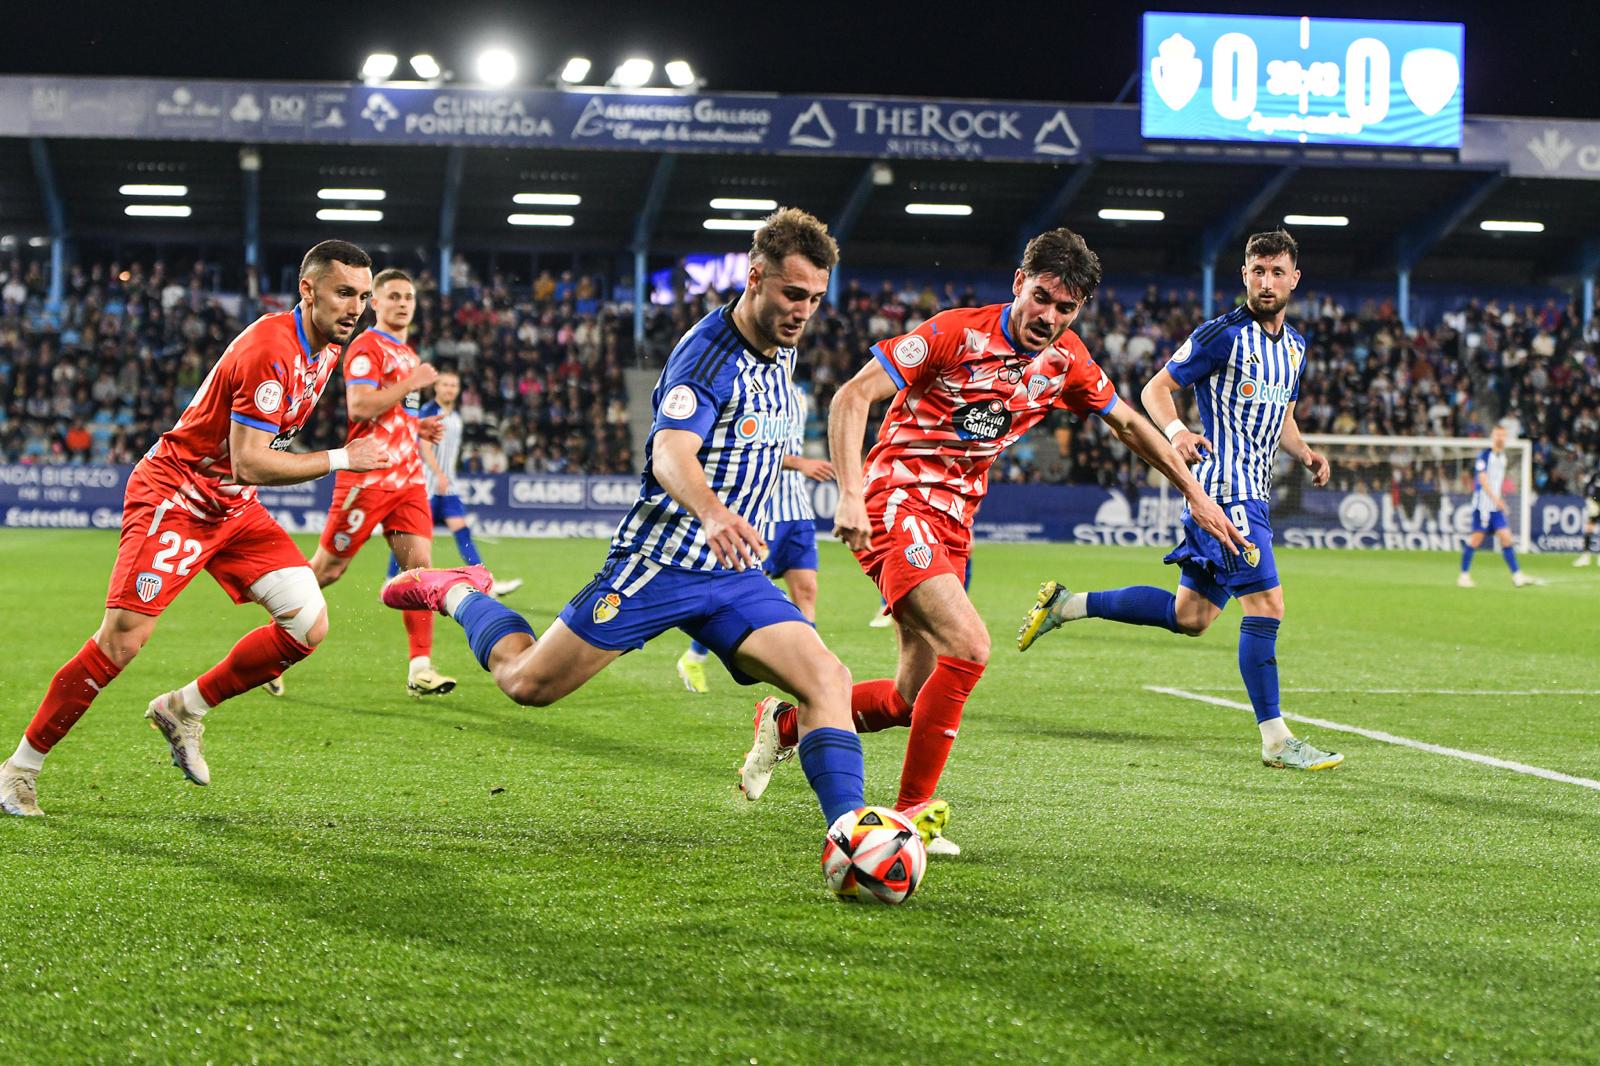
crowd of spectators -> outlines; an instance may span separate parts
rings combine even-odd
[[[1346,306],[1329,294],[1297,298],[1289,315],[1311,348],[1296,414],[1303,431],[1342,434],[1481,436],[1498,421],[1535,441],[1535,489],[1544,492],[1575,492],[1600,451],[1600,347],[1572,305],[1549,299],[1541,306],[1467,300],[1431,325],[1407,331],[1390,302]],[[0,264],[0,460],[31,462],[132,462],[176,419],[211,365],[252,314],[283,304],[215,294],[204,262],[178,272],[155,263],[73,266],[59,310],[47,311],[42,263]],[[697,318],[737,294],[709,292],[648,309],[642,350],[634,351],[631,306],[608,299],[599,279],[544,273],[530,282],[472,278],[463,265],[451,296],[422,273],[412,343],[426,359],[461,370],[468,471],[631,473],[638,467],[631,443],[625,367],[658,364]],[[813,397],[810,448],[820,449],[831,394],[862,365],[873,340],[909,330],[941,308],[979,303],[971,288],[850,284],[809,328],[797,376]],[[1128,400],[1203,319],[1198,293],[1106,285],[1082,314],[1075,328]],[[1136,488],[1152,476],[1099,422],[1062,416],[1053,417],[1004,455],[994,479]],[[334,386],[304,440],[308,447],[331,446],[343,434],[343,402]]]
[[[0,462],[133,462],[173,423],[229,343],[258,312],[289,307],[291,299],[217,294],[205,263],[175,272],[162,263],[102,263],[72,267],[59,307],[47,308],[48,277],[41,263],[0,262]],[[461,371],[460,410],[466,427],[462,466],[468,473],[502,471],[628,473],[634,469],[623,369],[633,360],[631,318],[600,302],[595,280],[545,274],[515,290],[499,276],[447,295],[424,273],[417,278],[418,312],[409,340],[425,359]],[[345,435],[341,378],[335,378],[297,446],[335,447]]]

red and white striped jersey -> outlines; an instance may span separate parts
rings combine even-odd
[[[900,389],[883,421],[878,440],[866,458],[865,495],[902,490],[969,527],[987,488],[987,472],[998,455],[1054,409],[1105,415],[1118,403],[1115,389],[1076,334],[1066,330],[1053,346],[1037,353],[1018,350],[1008,333],[1010,303],[942,311],[908,333],[874,344],[872,353]]]
[[[417,443],[417,422],[419,395],[413,392],[374,419],[348,422],[348,443],[365,436],[373,436],[386,447],[391,464],[388,468],[364,472],[341,471],[336,475],[335,494],[340,497],[351,488],[375,488],[394,490],[424,483],[424,469]],[[358,384],[382,389],[409,378],[420,363],[420,358],[408,344],[374,327],[361,335],[345,354],[344,365],[346,388]]]

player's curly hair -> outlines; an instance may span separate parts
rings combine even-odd
[[[414,282],[408,271],[395,267],[386,268],[375,275],[373,283],[374,292],[390,281],[403,281],[414,286]]]
[[[1098,257],[1087,245],[1082,237],[1068,228],[1062,227],[1041,233],[1029,241],[1025,248],[1020,267],[1024,274],[1031,277],[1050,275],[1060,280],[1069,291],[1085,302],[1091,298],[1102,278],[1102,268]]]
[[[1286,229],[1280,227],[1274,230],[1257,233],[1249,237],[1245,246],[1245,262],[1258,257],[1270,259],[1282,254],[1287,254],[1294,265],[1298,263],[1298,244]]]
[[[839,261],[839,249],[826,224],[798,207],[784,207],[767,216],[762,227],[754,233],[750,253],[752,263],[776,266],[791,254],[801,254],[817,268],[831,271]]]
[[[316,245],[307,252],[300,267],[299,278],[318,277],[327,271],[334,261],[356,268],[371,268],[372,258],[359,246],[343,240],[327,240]]]

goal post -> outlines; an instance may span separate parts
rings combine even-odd
[[[1312,487],[1310,473],[1280,450],[1274,480],[1274,511],[1281,502],[1292,507],[1313,508],[1357,494],[1379,502],[1372,518],[1397,516],[1412,524],[1427,523],[1455,533],[1464,533],[1459,517],[1469,505],[1475,484],[1474,464],[1478,455],[1490,445],[1487,437],[1447,437],[1304,434],[1305,441],[1329,458],[1333,473],[1327,488]],[[1526,554],[1532,546],[1532,446],[1528,439],[1512,438],[1506,442],[1506,483],[1501,487],[1518,550]]]

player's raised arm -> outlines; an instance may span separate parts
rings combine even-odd
[[[1191,473],[1177,449],[1164,438],[1147,419],[1132,410],[1129,404],[1118,403],[1102,416],[1105,421],[1128,447],[1163,474],[1186,497],[1193,520],[1235,554],[1252,546],[1249,541],[1229,520],[1221,508],[1204,490]]]
[[[864,501],[862,449],[868,415],[872,406],[895,395],[900,388],[878,360],[871,360],[835,393],[829,410],[828,433],[830,458],[840,492],[835,518],[834,536],[857,552],[867,550],[870,540],[870,525]]]
[[[1287,406],[1281,434],[1281,445],[1298,462],[1312,472],[1314,487],[1321,487],[1327,484],[1331,476],[1331,464],[1325,456],[1311,448],[1303,439],[1294,416],[1295,402],[1291,401]]]
[[[390,462],[386,449],[371,437],[358,438],[347,448],[301,454],[274,450],[271,446],[276,434],[234,420],[229,433],[229,453],[234,483],[250,485],[288,485],[314,480],[334,471],[345,469],[359,472],[386,468]]]
[[[765,544],[759,532],[744,518],[726,506],[710,487],[698,455],[704,438],[689,430],[659,429],[654,436],[651,469],[656,479],[671,497],[700,521],[712,551],[723,565],[738,570],[759,567]]]
[[[1212,443],[1202,435],[1191,431],[1178,416],[1173,394],[1186,388],[1173,378],[1167,368],[1163,367],[1146,385],[1141,393],[1141,402],[1151,421],[1160,427],[1184,461],[1189,464],[1199,463],[1213,448]]]

